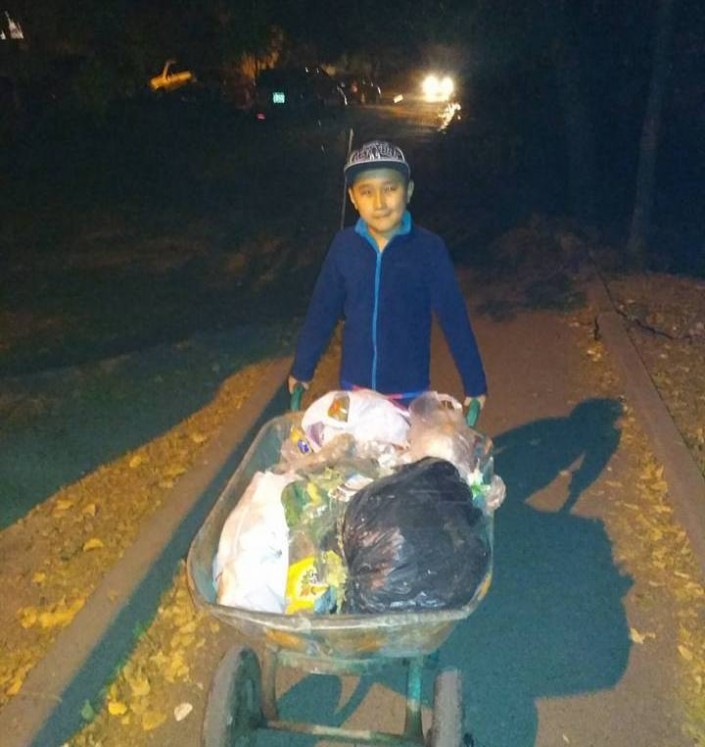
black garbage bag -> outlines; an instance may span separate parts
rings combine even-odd
[[[469,602],[489,569],[491,548],[487,525],[480,510],[472,505],[472,493],[453,465],[443,459],[425,458],[400,469],[393,475],[375,481],[355,494],[348,504],[342,524],[342,543],[348,570],[343,613],[374,613],[459,607]]]

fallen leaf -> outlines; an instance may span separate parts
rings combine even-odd
[[[630,639],[633,643],[641,645],[646,640],[646,636],[642,634],[634,628],[630,626],[629,635]]]
[[[38,620],[42,628],[47,629],[55,627],[63,627],[70,623],[78,612],[85,604],[85,599],[77,599],[68,606],[63,601],[50,611],[42,612],[38,615]]]
[[[174,717],[177,722],[184,720],[193,710],[193,705],[187,702],[183,702],[174,708]]]
[[[163,673],[165,678],[168,682],[173,683],[179,680],[184,680],[188,678],[190,671],[189,665],[185,661],[181,651],[175,651],[171,656],[163,669]]]
[[[685,646],[681,644],[682,645],[678,645],[678,650],[681,656],[687,661],[693,661],[693,654],[691,650]]]
[[[27,629],[35,625],[38,619],[38,610],[34,607],[26,607],[18,610],[19,621],[22,628]]]
[[[187,469],[186,467],[180,464],[172,464],[167,466],[163,471],[164,475],[168,478],[173,478],[178,477],[186,473]]]
[[[5,692],[7,696],[14,696],[19,692],[29,671],[32,667],[32,664],[26,664],[17,670],[17,671],[13,673],[12,680]]]
[[[144,460],[141,455],[138,454],[133,456],[130,460],[128,464],[131,469],[134,469],[138,467],[142,464]]]
[[[105,544],[98,538],[92,538],[85,542],[82,548],[84,552],[96,549],[103,548]]]
[[[144,674],[138,673],[128,678],[126,678],[134,697],[143,697],[149,694],[151,687],[149,680]]]
[[[146,711],[142,717],[142,726],[145,731],[150,731],[155,729],[162,725],[166,720],[166,715],[158,711]]]
[[[183,635],[179,632],[171,638],[170,642],[170,646],[172,650],[176,651],[180,649],[187,649],[191,647],[194,641],[195,636],[193,634],[189,634]]]
[[[161,650],[151,656],[150,660],[159,667],[162,668],[167,664],[168,658],[165,653]]]
[[[32,582],[39,585],[43,584],[46,580],[46,573],[44,572],[36,572],[33,576],[32,578]]]
[[[127,706],[124,702],[118,701],[110,701],[108,704],[108,711],[110,715],[117,716],[121,716],[125,714],[128,710]]]

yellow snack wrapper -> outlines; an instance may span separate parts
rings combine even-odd
[[[313,613],[316,599],[327,591],[328,584],[319,580],[316,564],[316,557],[311,555],[303,558],[290,566],[288,570],[286,589],[286,595],[287,605],[285,611],[287,615],[303,611]]]

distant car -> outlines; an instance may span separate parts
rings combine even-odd
[[[193,72],[182,66],[178,65],[177,61],[173,59],[168,59],[165,64],[162,71],[159,75],[152,77],[149,82],[150,89],[155,92],[166,91],[173,91],[191,83],[196,82],[196,77]]]
[[[366,104],[374,104],[379,102],[382,94],[380,86],[375,82],[367,77],[354,74],[341,74],[337,79],[338,83],[344,92],[349,103]]]
[[[283,114],[318,114],[325,110],[337,110],[347,105],[347,100],[343,91],[325,71],[317,66],[307,67],[271,68],[262,71],[257,78],[255,89],[255,112],[260,119],[270,115]]]
[[[424,99],[428,102],[434,103],[451,101],[456,91],[456,83],[452,76],[442,73],[430,73],[423,78],[421,86]]]

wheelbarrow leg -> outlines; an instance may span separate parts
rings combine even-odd
[[[236,646],[227,651],[221,660],[211,683],[201,733],[201,747],[221,747],[232,745],[244,747],[254,744],[255,733],[262,725],[260,665],[254,651],[246,647]]]
[[[423,744],[423,733],[421,713],[421,692],[422,674],[424,666],[424,657],[417,657],[407,661],[407,676],[406,709],[404,731],[404,736],[409,739]]]
[[[279,719],[276,696],[276,677],[278,660],[277,657],[277,650],[265,645],[262,655],[262,712],[266,721],[274,721]]]

